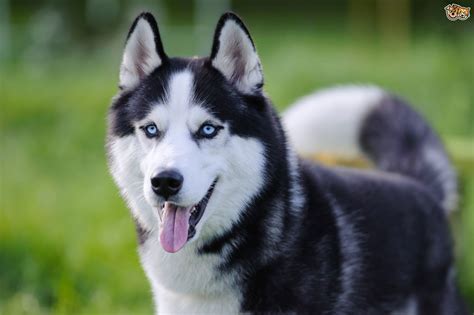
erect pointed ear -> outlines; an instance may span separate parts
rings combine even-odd
[[[137,86],[141,79],[147,76],[156,68],[162,64],[168,59],[164,52],[157,24],[155,19],[152,14],[147,12],[139,15],[133,23],[128,34],[120,70],[119,87],[123,90],[128,90]]]
[[[263,76],[261,64],[251,37],[247,29],[239,17],[231,12],[223,14],[218,23],[216,28],[212,50],[210,58],[213,66],[217,69],[241,92],[247,94],[254,94],[260,91],[263,85]]]

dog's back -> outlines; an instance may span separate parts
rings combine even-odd
[[[402,101],[378,88],[353,86],[329,89],[306,97],[299,101],[284,114],[283,120],[290,138],[294,145],[307,156],[314,156],[320,153],[355,159],[361,157],[372,161],[376,170],[361,170],[322,167],[303,161],[303,172],[308,187],[318,187],[319,193],[308,195],[309,208],[316,209],[322,195],[330,206],[339,237],[341,277],[348,296],[353,295],[352,299],[340,300],[341,313],[368,310],[377,314],[397,310],[399,314],[463,314],[465,310],[455,288],[452,261],[452,248],[445,214],[456,207],[456,176],[442,144],[423,118]],[[308,134],[308,130],[313,130],[314,134]],[[331,141],[325,140],[329,136]]]

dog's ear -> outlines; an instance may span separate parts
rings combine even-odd
[[[261,64],[253,42],[247,29],[238,16],[231,12],[223,14],[218,23],[216,28],[212,50],[210,58],[213,66],[217,69],[241,92],[247,94],[254,94],[260,92],[263,85],[263,76]]]
[[[167,57],[163,49],[158,27],[155,19],[151,13],[142,13],[136,18],[131,27],[127,37],[122,62],[120,69],[119,87],[123,90],[129,90],[137,86],[139,82],[156,68],[166,62]]]

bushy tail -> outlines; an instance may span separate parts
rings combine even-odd
[[[447,211],[455,209],[457,201],[457,180],[455,171],[441,142],[433,130],[424,119],[405,102],[377,87],[369,86],[345,86],[320,91],[299,100],[283,114],[283,122],[290,141],[302,156],[314,156],[319,154],[334,155],[347,159],[364,157],[373,162],[378,169],[411,177],[423,183],[439,201]]]

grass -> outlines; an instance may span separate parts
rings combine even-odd
[[[1,96],[0,128],[1,132],[0,181],[0,314],[148,314],[152,312],[150,288],[139,264],[132,220],[107,171],[104,147],[106,109],[116,89],[120,51],[114,45],[102,52],[89,55],[84,53],[58,59],[31,63],[21,62],[3,67]],[[255,25],[254,34],[266,74],[266,90],[278,108],[282,109],[296,98],[317,88],[347,82],[376,83],[402,95],[416,106],[438,130],[454,156],[461,176],[462,210],[453,216],[453,228],[456,234],[460,285],[466,297],[474,304],[474,254],[468,249],[474,241],[474,159],[473,125],[474,117],[473,63],[468,61],[474,53],[474,45],[469,34],[459,38],[419,37],[406,49],[398,49],[371,39],[350,40],[339,34],[325,35],[308,29],[268,31],[263,25]],[[176,48],[168,53],[191,55],[192,51]]]

